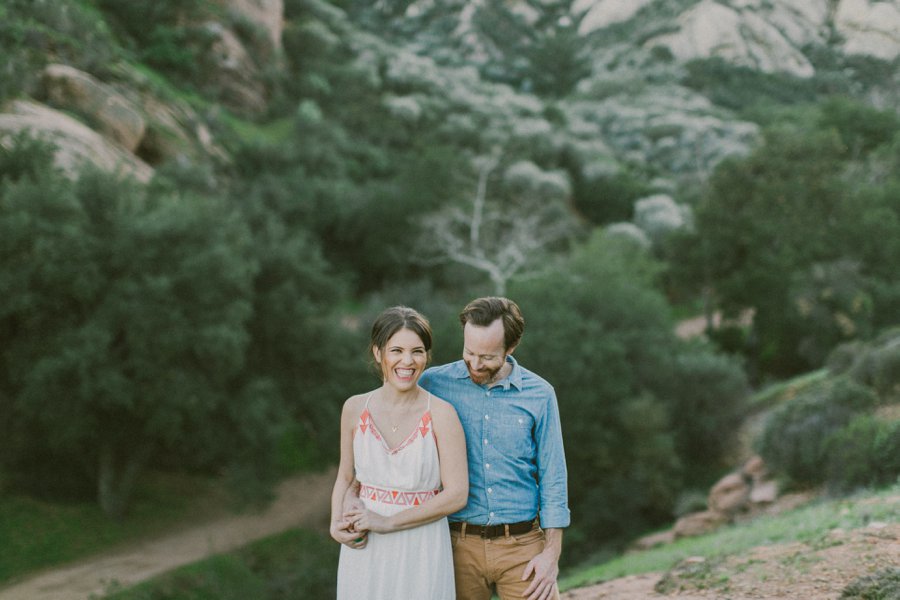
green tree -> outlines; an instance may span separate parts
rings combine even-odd
[[[74,185],[45,164],[26,170],[0,172],[0,272],[0,329],[4,338],[0,386],[9,403],[4,421],[14,435],[5,440],[4,461],[22,467],[33,450],[63,469],[72,467],[95,486],[98,502],[111,515],[123,515],[138,476],[156,458],[174,455],[184,465],[205,466],[234,456],[234,444],[262,448],[272,444],[280,408],[257,380],[237,381],[250,339],[247,325],[252,313],[253,277],[257,270],[248,230],[223,201],[199,197],[154,196],[135,184],[95,172],[84,173]]]
[[[888,166],[894,162],[892,153],[884,152],[884,140],[894,139],[896,133],[875,135],[858,115],[870,112],[839,103],[796,123],[776,125],[766,130],[764,145],[747,158],[727,160],[714,171],[706,196],[696,210],[696,234],[681,235],[672,245],[673,263],[679,263],[685,279],[701,282],[713,292],[714,303],[732,317],[749,307],[755,309],[752,344],[744,349],[763,371],[776,374],[792,374],[820,364],[829,348],[813,349],[816,344],[832,345],[842,340],[839,323],[825,327],[822,321],[804,317],[805,299],[814,287],[816,265],[855,264],[855,290],[846,295],[847,310],[856,336],[870,332],[869,322],[878,322],[886,305],[897,306],[896,278],[884,269],[897,259],[898,207],[896,200],[896,178]],[[880,234],[876,243],[868,226],[875,226]],[[878,123],[894,123],[887,116]]]
[[[664,297],[652,287],[658,268],[640,247],[623,238],[597,234],[576,251],[567,267],[514,285],[511,294],[521,305],[528,321],[526,336],[517,354],[522,364],[547,378],[555,387],[560,404],[569,473],[570,506],[576,519],[570,541],[577,545],[622,538],[667,517],[681,483],[681,465],[676,450],[668,408],[654,391],[671,371],[670,358],[675,342]]]

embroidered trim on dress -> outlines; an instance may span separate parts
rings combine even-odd
[[[432,420],[430,411],[426,411],[420,419],[419,424],[401,444],[393,449],[389,448],[386,442],[372,419],[368,409],[365,409],[360,416],[359,429],[363,436],[368,430],[378,440],[379,440],[387,451],[392,454],[398,452],[415,441],[417,434],[421,434],[423,439],[432,430],[431,425]]]
[[[392,490],[361,484],[359,493],[360,497],[369,499],[386,504],[410,506],[417,506],[438,494],[440,490],[425,491],[419,492],[409,492],[397,490]]]

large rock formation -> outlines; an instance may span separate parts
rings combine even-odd
[[[42,80],[43,86],[43,97],[50,105],[74,112],[86,118],[100,134],[118,143],[130,152],[134,152],[138,147],[146,129],[146,124],[139,108],[111,87],[97,80],[88,74],[69,66],[60,64],[51,64],[44,71]]]
[[[895,2],[863,0],[701,0],[680,14],[674,21],[674,32],[669,25],[665,33],[650,36],[643,44],[648,48],[659,46],[667,47],[677,59],[684,61],[696,58],[719,57],[738,65],[746,66],[767,72],[781,71],[804,77],[814,75],[814,67],[802,51],[810,45],[824,46],[833,43],[833,32],[842,51],[849,54],[864,54],[891,61],[900,54],[900,6]],[[571,10],[578,23],[578,32],[583,35],[633,20],[641,14],[652,20],[652,13],[640,12],[653,4],[655,0],[574,0]]]
[[[48,141],[56,145],[57,151],[55,157],[57,166],[71,176],[75,176],[80,168],[91,165],[110,172],[119,172],[143,182],[149,181],[154,171],[150,166],[126,150],[120,145],[106,138],[77,120],[59,111],[38,103],[18,100],[0,110],[0,143],[8,144],[11,137],[22,132]]]
[[[282,47],[281,37],[284,26],[284,0],[217,0],[221,5],[248,20],[265,31],[273,49],[280,51]]]

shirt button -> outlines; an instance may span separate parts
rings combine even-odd
[[[488,390],[486,393],[486,396],[490,396],[491,394],[490,390],[489,392]]]
[[[492,493],[492,488],[488,488],[487,491],[489,494]]]
[[[485,415],[484,419],[485,418],[487,420],[491,419],[490,418],[490,416],[489,415]]]
[[[486,463],[485,466],[488,470],[490,468],[490,464],[488,463]]]
[[[484,439],[483,442],[486,446],[488,444],[488,440],[486,439]]]
[[[490,512],[489,515],[490,517],[494,517],[495,512],[494,514],[494,512]]]

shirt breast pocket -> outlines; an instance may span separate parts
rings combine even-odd
[[[498,434],[503,446],[519,456],[530,457],[533,451],[533,437],[532,433],[533,425],[533,419],[527,415],[507,415],[500,418],[498,422]]]

